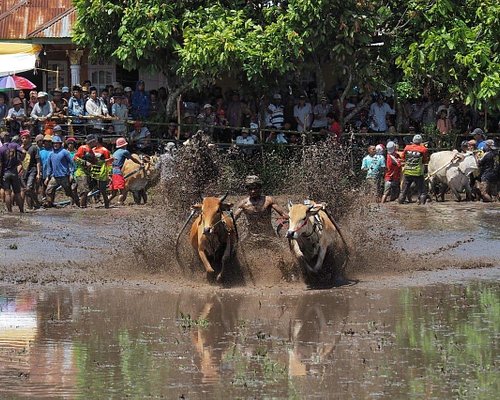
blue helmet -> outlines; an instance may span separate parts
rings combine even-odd
[[[62,143],[62,138],[59,136],[53,136],[52,139],[52,143]]]

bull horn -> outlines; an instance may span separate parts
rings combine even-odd
[[[228,196],[228,192],[226,192],[220,199],[221,204],[223,201],[224,203],[224,201],[227,197]]]

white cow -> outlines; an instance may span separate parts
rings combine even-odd
[[[467,200],[472,199],[472,191],[470,185],[470,174],[477,175],[479,171],[477,160],[474,152],[460,153],[456,150],[451,151],[441,151],[432,154],[428,165],[428,177],[431,191],[434,192],[437,201],[439,195],[444,202],[444,195],[449,188],[452,192],[458,201],[461,201],[461,192],[465,191]]]
[[[333,220],[328,215],[325,211],[325,205],[306,201],[305,204],[292,204],[290,201],[288,205],[289,211],[289,227],[287,233],[291,250],[294,255],[305,267],[307,272],[312,273],[318,273],[321,269],[328,251],[334,251],[340,249],[339,239],[343,241],[345,254],[345,261],[347,261],[347,247],[341,233]]]

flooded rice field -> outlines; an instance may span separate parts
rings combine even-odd
[[[352,284],[323,290],[311,290],[302,282],[267,282],[226,287],[175,277],[172,269],[146,270],[134,256],[128,232],[136,226],[125,222],[156,212],[150,208],[112,209],[104,216],[100,210],[54,210],[22,216],[0,215],[0,399],[39,398],[95,399],[99,398],[238,399],[366,398],[495,399],[500,391],[500,213],[499,205],[447,203],[420,207],[380,206],[380,224],[387,228],[382,240],[393,240],[392,246],[364,246],[371,252],[364,265],[354,265],[346,272]],[[164,266],[173,263],[174,256],[165,250]],[[378,258],[379,253],[388,253],[386,258]]]
[[[291,295],[261,292],[252,294],[233,293],[229,290],[202,294],[191,291],[176,294],[160,291],[98,287],[59,287],[32,289],[17,287],[0,287],[0,398],[182,398],[186,399],[309,398],[412,398],[443,399],[456,398],[491,399],[498,395],[500,382],[500,269],[493,268],[481,279],[467,279],[446,284],[436,283],[422,287],[402,286],[396,289],[349,287]]]

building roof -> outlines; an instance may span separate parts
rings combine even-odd
[[[0,3],[0,40],[22,40],[34,38],[70,38],[72,27],[76,19],[76,13],[71,0],[2,0]]]

